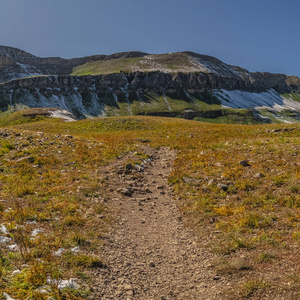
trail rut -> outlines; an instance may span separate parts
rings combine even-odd
[[[221,289],[226,283],[223,278],[216,276],[215,272],[212,267],[213,254],[197,245],[197,241],[190,230],[184,227],[181,216],[176,205],[172,189],[168,184],[168,177],[171,171],[175,157],[175,152],[167,148],[153,149],[144,147],[143,151],[152,156],[152,160],[147,162],[144,170],[134,177],[130,174],[118,174],[118,171],[130,157],[130,154],[117,161],[106,169],[107,177],[106,195],[110,206],[117,214],[117,220],[108,236],[108,240],[104,248],[103,257],[107,268],[99,270],[94,274],[97,283],[95,292],[98,298],[93,297],[93,299],[158,299],[162,300],[177,299],[221,299],[220,295]]]

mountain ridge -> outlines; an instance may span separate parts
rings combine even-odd
[[[0,46],[0,106],[0,110],[6,110],[10,107],[57,107],[68,110],[79,118],[99,116],[146,114],[178,116],[185,115],[186,111],[192,112],[189,116],[203,115],[203,111],[228,108],[241,109],[250,108],[255,110],[255,115],[270,121],[298,122],[300,118],[300,77],[264,72],[251,72],[241,67],[229,65],[214,57],[187,51],[174,53],[156,54],[149,54],[137,51],[116,53],[109,55],[97,55],[79,58],[66,59],[52,57],[40,58],[19,49],[8,47]],[[14,79],[4,82],[6,77]],[[265,111],[271,118],[265,115]]]

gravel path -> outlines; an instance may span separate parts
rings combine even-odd
[[[104,262],[108,268],[98,270],[95,274],[96,285],[95,292],[98,298],[93,297],[93,299],[193,299],[221,299],[220,292],[226,283],[223,278],[216,276],[211,264],[213,255],[206,250],[198,247],[192,232],[185,228],[181,220],[181,216],[175,204],[173,192],[167,181],[168,176],[172,169],[173,162],[175,158],[175,152],[165,148],[157,150],[145,147],[143,151],[151,155],[153,159],[145,164],[145,169],[136,176],[131,173],[125,175],[122,168],[131,155],[124,157],[107,168],[107,196],[109,205],[117,212],[119,217],[108,237],[108,241],[104,249]]]

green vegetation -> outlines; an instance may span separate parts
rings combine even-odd
[[[11,238],[10,245],[18,245],[18,252],[1,243],[0,268],[0,294],[6,292],[15,298],[24,299],[84,299],[94,292],[88,289],[93,268],[101,268],[103,259],[101,249],[104,233],[111,225],[113,216],[103,198],[103,184],[101,168],[115,159],[121,154],[130,151],[139,151],[140,139],[148,139],[152,147],[166,146],[177,150],[177,158],[168,182],[173,185],[181,211],[200,239],[212,242],[207,246],[223,260],[217,271],[234,279],[244,278],[244,284],[233,287],[244,297],[270,289],[298,289],[299,282],[284,281],[289,276],[300,276],[297,266],[300,235],[300,168],[299,164],[300,146],[300,125],[271,124],[267,125],[240,125],[210,124],[180,119],[145,117],[116,117],[85,120],[70,123],[46,118],[24,124],[23,112],[0,120],[7,127],[0,129],[1,142],[0,153],[0,223],[6,226],[8,232],[0,235]],[[58,289],[57,284],[51,284],[48,295],[39,293],[38,288],[47,284],[47,279],[59,280],[78,277],[80,290]],[[277,286],[277,276],[281,276],[281,286]],[[249,166],[243,166],[240,161],[248,161]],[[13,270],[21,270],[19,274],[12,275]],[[71,251],[78,246],[81,252]],[[56,254],[59,249],[63,249],[60,255]],[[237,260],[242,254],[244,261]],[[23,121],[20,125],[18,117]],[[280,275],[276,270],[280,267]]]
[[[296,101],[300,102],[300,94],[295,93],[292,93],[288,94],[282,94],[283,97],[287,98],[291,98],[295,101]]]
[[[130,72],[133,70],[134,66],[140,66],[139,63],[141,59],[142,58],[139,57],[135,58],[121,58],[110,60],[92,61],[74,68],[72,75],[101,75],[115,73],[120,73],[121,71],[126,72]]]
[[[12,110],[8,110],[0,113],[0,126],[6,126],[13,125],[22,124],[44,120],[46,120],[46,116],[44,115],[31,113],[29,113],[37,109],[27,109],[29,110],[16,111]]]
[[[173,53],[171,54],[165,54],[153,55],[144,57],[126,58],[120,58],[107,60],[93,61],[79,66],[74,68],[72,75],[99,75],[115,73],[140,71],[147,72],[159,71],[176,72],[196,72],[201,70],[198,64],[193,62],[190,55],[187,53]]]

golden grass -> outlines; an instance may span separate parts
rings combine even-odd
[[[251,272],[256,270],[260,272],[265,264],[277,266],[277,256],[298,271],[295,256],[299,252],[300,234],[300,141],[300,127],[293,125],[217,125],[177,119],[142,117],[116,117],[80,121],[71,123],[49,120],[14,126],[0,130],[2,137],[0,151],[0,223],[6,225],[10,236],[19,248],[20,252],[12,252],[3,246],[0,258],[0,292],[6,292],[17,298],[47,299],[42,295],[37,296],[37,288],[45,284],[47,278],[63,278],[78,277],[88,285],[90,268],[101,266],[101,237],[110,225],[111,217],[102,197],[101,167],[125,152],[137,149],[144,139],[153,147],[168,146],[177,150],[175,165],[168,181],[174,186],[180,208],[200,236],[207,240],[207,236],[218,232],[207,246],[220,255],[237,255],[241,250],[251,265]],[[88,289],[81,291],[59,290],[53,285],[51,295],[56,299],[81,299],[91,293]],[[268,288],[267,284],[261,284],[249,279],[242,289],[248,296],[257,288]],[[11,272],[21,268],[23,273],[12,277]],[[37,228],[41,230],[36,237],[32,237],[32,231]],[[245,167],[240,164],[241,160],[247,160],[250,166]],[[80,246],[80,253],[73,253],[70,249]],[[59,257],[55,253],[60,247],[65,250]],[[281,275],[291,275],[287,267]],[[229,266],[231,277],[236,267]],[[220,184],[227,185],[223,189]],[[270,255],[276,251],[278,255]]]

